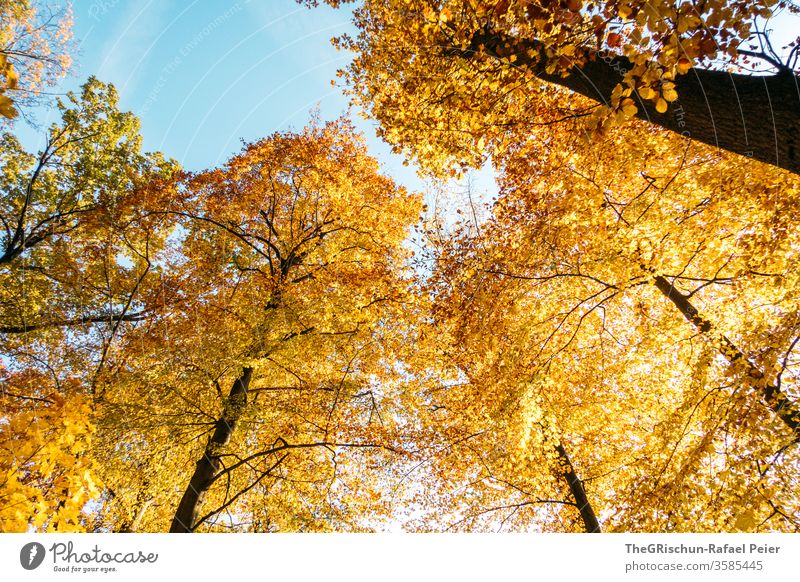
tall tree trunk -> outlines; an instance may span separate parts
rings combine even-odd
[[[562,466],[563,475],[569,487],[571,494],[580,514],[584,527],[585,532],[590,533],[601,533],[601,528],[593,508],[588,498],[582,481],[577,475],[570,459],[563,445],[560,442],[555,448]]]
[[[221,417],[217,421],[215,429],[205,448],[203,455],[197,462],[194,472],[180,501],[170,528],[170,533],[191,533],[196,526],[200,508],[207,493],[219,471],[221,465],[220,460],[221,448],[229,442],[237,421],[247,400],[247,394],[252,374],[252,368],[244,368],[242,375],[234,381]]]
[[[637,117],[690,139],[736,153],[800,174],[800,80],[791,70],[767,76],[739,74],[695,68],[675,80],[679,100],[671,104],[666,113],[658,113],[652,101],[637,99]],[[574,70],[566,77],[545,71],[548,63],[539,41],[522,39],[490,30],[482,30],[474,34],[470,46],[466,51],[453,47],[445,50],[446,54],[458,54],[466,58],[480,52],[501,58],[515,55],[514,67],[527,67],[540,79],[562,86],[604,104],[610,103],[612,92],[627,71],[633,68],[631,61],[623,56],[597,54],[595,59]]]
[[[719,338],[720,343],[719,350],[728,360],[732,364],[741,362],[745,367],[748,376],[760,390],[762,397],[767,405],[784,423],[794,434],[796,438],[800,438],[800,411],[795,403],[791,402],[777,384],[764,381],[764,373],[745,357],[738,347],[725,336],[720,333]],[[710,333],[713,329],[711,322],[701,316],[696,308],[690,303],[689,298],[681,293],[662,276],[656,276],[655,285],[701,333]]]

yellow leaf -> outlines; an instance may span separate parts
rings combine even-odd
[[[638,90],[639,95],[644,99],[648,100],[653,98],[656,94],[655,90],[648,86],[645,86]]]
[[[621,104],[622,110],[626,115],[631,116],[635,115],[637,113],[638,109],[635,104],[633,100],[629,98],[625,98]]]
[[[743,531],[752,531],[756,525],[756,521],[754,512],[752,509],[748,509],[737,517],[737,519],[734,525],[738,530]]]
[[[15,118],[18,114],[16,110],[13,106],[13,101],[8,97],[4,95],[0,94],[0,115],[11,119]]]
[[[684,57],[684,58],[679,59],[676,66],[677,70],[680,74],[685,74],[691,69],[692,65],[690,60]]]
[[[668,89],[663,91],[662,95],[663,99],[669,102],[672,102],[678,100],[678,96],[677,92],[673,89]]]

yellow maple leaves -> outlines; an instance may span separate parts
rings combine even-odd
[[[65,532],[86,531],[89,517],[84,511],[87,503],[99,497],[100,489],[91,452],[93,435],[95,430],[92,412],[85,399],[76,395],[64,397],[54,393],[40,401],[28,401],[21,395],[2,397],[5,410],[4,422],[0,422],[0,532],[51,531]],[[9,386],[14,386],[14,378],[6,378]]]

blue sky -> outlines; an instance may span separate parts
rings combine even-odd
[[[160,151],[177,160],[185,169],[200,170],[220,165],[241,149],[242,141],[253,141],[279,130],[302,129],[317,108],[322,119],[334,119],[347,111],[348,102],[340,87],[331,86],[338,69],[345,67],[352,55],[333,48],[330,38],[353,30],[350,10],[322,6],[312,11],[290,0],[73,0],[75,61],[70,75],[56,91],[76,90],[91,74],[116,86],[120,94],[120,109],[134,112],[141,120],[145,150]],[[420,191],[427,188],[412,168],[403,166],[401,157],[391,154],[388,146],[375,137],[376,122],[352,117],[368,139],[370,152],[381,161],[385,173],[410,189]],[[16,131],[31,150],[41,146],[42,128],[55,121],[52,111],[37,111],[39,130],[19,124]],[[491,177],[483,179],[483,188],[494,190]]]
[[[241,149],[242,141],[253,141],[279,130],[300,129],[308,122],[311,112],[318,108],[322,119],[334,119],[347,111],[348,101],[339,86],[331,86],[337,70],[345,67],[352,56],[331,46],[331,38],[353,30],[350,8],[334,10],[325,5],[311,10],[291,0],[73,0],[75,62],[70,75],[57,91],[76,89],[91,75],[116,86],[120,94],[120,109],[134,112],[141,120],[145,150],[164,152],[189,170],[200,170],[220,165]],[[375,136],[376,123],[353,116],[355,123],[368,138],[370,152],[381,161],[384,172],[413,191],[431,190],[399,156],[391,154],[390,148]],[[475,195],[486,201],[496,190],[491,170],[472,175]],[[18,126],[17,130],[31,149],[41,143],[41,132]],[[40,112],[37,120],[44,128],[53,121],[52,112]],[[456,186],[446,205],[463,199]],[[431,195],[427,202],[437,204]]]
[[[309,111],[318,105],[323,118],[334,118],[346,110],[347,101],[331,83],[337,69],[345,65],[349,56],[331,47],[330,38],[350,29],[349,12],[322,8],[311,11],[290,0],[246,0],[230,1],[188,0],[79,0],[74,3],[75,33],[79,53],[71,84],[78,85],[91,74],[116,85],[121,94],[121,107],[137,114],[142,119],[142,131],[147,149],[163,151],[179,160],[186,168],[196,170],[220,164],[241,147],[241,139],[252,141],[278,130],[303,127],[308,119]]]

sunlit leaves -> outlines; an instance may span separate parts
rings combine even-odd
[[[386,447],[394,449],[398,404],[393,401],[399,381],[390,349],[401,331],[399,320],[408,300],[405,240],[409,224],[420,214],[420,199],[384,177],[349,122],[314,123],[300,133],[278,133],[248,145],[224,167],[182,177],[179,195],[156,211],[182,225],[164,273],[175,290],[160,316],[126,335],[107,394],[102,430],[105,477],[116,495],[103,507],[104,521],[136,523],[139,530],[166,530],[179,499],[218,419],[224,414],[238,418],[230,442],[207,452],[221,457],[219,472],[200,510],[199,531],[217,531],[361,529],[368,526],[357,509],[373,506],[380,475],[357,475],[359,463],[386,464]],[[228,388],[245,365],[253,369],[247,404],[233,412],[225,407]],[[112,444],[121,434],[129,445],[125,450]],[[135,518],[145,504],[149,507],[138,522]]]
[[[464,462],[465,480],[482,473],[481,483],[502,482],[469,504],[468,512],[486,517],[482,510],[496,506],[494,521],[471,521],[467,527],[551,528],[554,511],[563,518],[572,515],[567,507],[537,514],[527,509],[539,499],[570,500],[556,480],[541,480],[558,466],[546,443],[561,440],[567,447],[606,529],[622,531],[670,531],[797,530],[796,455],[792,433],[769,406],[766,387],[780,381],[790,407],[798,402],[797,350],[798,275],[791,263],[800,243],[795,225],[798,183],[793,175],[723,156],[640,125],[610,131],[600,143],[582,140],[582,121],[573,120],[568,150],[550,146],[535,134],[520,140],[495,161],[501,170],[501,195],[479,236],[458,235],[441,248],[432,287],[437,294],[438,338],[451,363],[466,376],[459,389],[437,390],[438,419],[447,418],[466,432],[484,430],[494,436],[482,446],[474,443],[481,460]],[[667,277],[676,293],[687,295],[709,325],[693,326],[654,283],[654,276]]]
[[[442,0],[368,0],[358,3],[354,19],[359,35],[339,37],[337,45],[356,54],[343,74],[353,99],[381,123],[380,134],[400,152],[410,152],[429,171],[445,174],[449,167],[478,166],[490,156],[500,155],[519,133],[542,130],[542,139],[558,139],[549,133],[565,117],[591,115],[593,122],[587,129],[599,133],[646,111],[660,118],[680,96],[675,84],[694,67],[701,71],[725,66],[732,70],[741,65],[740,50],[756,31],[753,24],[769,14],[773,1],[692,4],[688,2],[660,1],[547,2]],[[587,85],[582,93],[599,101],[600,105],[582,100],[543,81],[571,87]],[[719,108],[714,91],[708,96],[712,109]],[[711,136],[701,138],[698,131],[694,137],[713,144]],[[568,76],[574,80],[570,85],[559,82]],[[773,68],[780,65],[772,56]],[[696,107],[707,107],[703,100]]]
[[[100,491],[91,453],[93,431],[92,412],[85,399],[75,393],[64,396],[46,390],[54,388],[46,377],[39,377],[32,371],[14,374],[1,369],[4,388],[2,395],[3,417],[0,427],[0,532],[24,532],[33,530],[67,532],[92,529],[83,511],[87,502],[97,498]]]
[[[6,0],[0,4],[0,117],[13,118],[18,115],[18,106],[35,104],[45,87],[52,85],[65,74],[71,62],[68,46],[71,39],[71,14],[69,8],[37,0]]]

